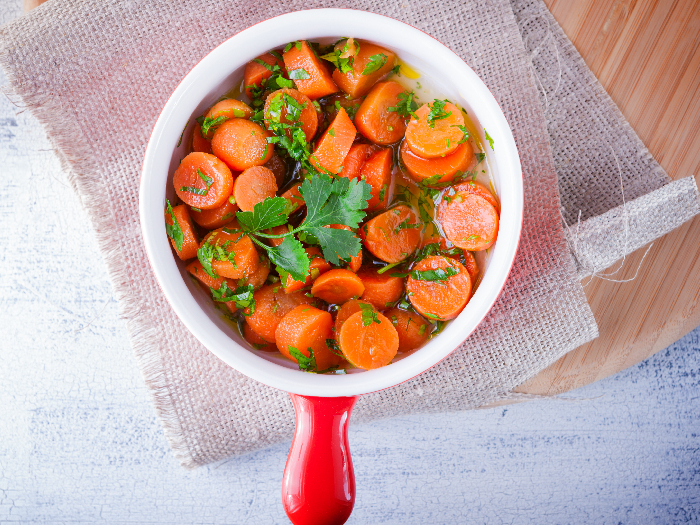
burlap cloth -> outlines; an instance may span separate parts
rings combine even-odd
[[[141,163],[148,137],[161,107],[180,80],[210,49],[247,26],[287,11],[321,7],[349,7],[377,12],[402,20],[433,35],[460,55],[490,87],[512,128],[521,159],[525,183],[525,213],[521,246],[508,282],[494,308],[468,341],[447,359],[414,380],[361,398],[353,416],[354,423],[406,414],[467,410],[504,397],[515,387],[569,351],[597,336],[597,328],[578,277],[599,271],[625,254],[676,227],[698,212],[698,196],[693,177],[673,183],[653,159],[589,70],[540,0],[405,2],[262,1],[239,3],[216,0],[173,2],[165,0],[52,0],[0,30],[1,61],[16,99],[28,107],[44,125],[92,221],[138,361],[175,455],[186,468],[258,449],[291,438],[295,418],[288,395],[253,381],[220,362],[187,331],[169,307],[149,268],[139,230],[138,195]]]

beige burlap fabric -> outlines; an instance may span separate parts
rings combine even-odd
[[[496,400],[570,350],[596,337],[597,328],[578,280],[577,267],[569,251],[561,214],[571,225],[582,209],[582,227],[617,208],[621,203],[610,189],[620,181],[601,145],[598,151],[608,164],[585,162],[572,166],[565,162],[568,144],[575,144],[566,107],[579,117],[579,126],[604,130],[617,125],[630,140],[629,159],[643,147],[573,50],[541,3],[502,0],[425,2],[365,0],[352,2],[306,1],[238,3],[207,0],[174,3],[163,0],[52,0],[26,16],[0,29],[1,62],[15,94],[42,121],[92,220],[139,363],[167,437],[182,465],[189,467],[258,449],[292,437],[294,412],[287,394],[256,383],[220,362],[196,341],[171,311],[150,270],[140,236],[137,205],[141,163],[148,136],[162,105],[179,81],[204,54],[231,35],[259,21],[289,11],[321,7],[350,7],[378,12],[400,19],[433,35],[459,54],[484,80],[500,104],[512,128],[521,157],[525,183],[525,211],[523,235],[517,259],[503,293],[484,322],[461,348],[428,372],[397,387],[362,397],[354,413],[355,422],[412,413],[465,410]],[[651,157],[645,157],[630,170],[645,181],[630,196],[645,198],[669,181]],[[558,56],[567,64],[560,91],[546,83],[550,56],[535,49],[545,25],[551,33],[545,45],[563,46]],[[600,117],[588,118],[586,91],[598,89]],[[668,213],[664,198],[651,195],[657,219]],[[600,234],[585,237],[594,254]],[[560,96],[560,113],[551,108],[552,93]],[[595,178],[599,196],[591,189],[591,179]],[[539,99],[549,92],[549,107]],[[618,224],[612,215],[606,223]]]

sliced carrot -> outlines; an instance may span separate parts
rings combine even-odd
[[[354,122],[359,133],[374,143],[384,145],[389,145],[397,142],[403,138],[406,130],[406,119],[395,111],[389,111],[389,108],[395,108],[400,102],[398,95],[407,91],[404,87],[393,81],[379,83],[374,86],[362,103],[355,116]]]
[[[478,195],[484,198],[493,205],[500,217],[500,204],[494,195],[484,186],[474,181],[467,181],[455,185],[454,190],[458,192],[460,191],[464,191]]]
[[[362,102],[362,98],[353,98],[341,92],[330,96],[325,99],[326,103],[323,108],[325,114],[329,122],[334,119],[341,107],[344,108],[349,117],[353,119]]]
[[[234,184],[233,195],[237,206],[244,211],[253,211],[255,204],[276,196],[277,186],[275,175],[271,170],[263,166],[253,166],[243,171],[236,179]]]
[[[337,69],[333,71],[332,77],[338,87],[353,97],[356,98],[363,96],[369,92],[373,85],[390,72],[395,64],[396,56],[393,52],[365,41],[360,41],[360,48],[359,53],[355,56],[351,72],[346,73],[342,73]],[[375,69],[375,65],[380,67]]]
[[[254,244],[248,236],[229,228],[222,228],[211,232],[205,237],[200,247],[209,246],[212,252],[211,267],[217,275],[233,279],[248,278],[259,268],[259,256]],[[229,260],[233,253],[233,261]]]
[[[274,235],[279,235],[288,233],[289,229],[287,225],[280,225],[265,231],[266,233]],[[272,246],[277,246],[281,245],[284,239],[282,236],[278,238],[269,238],[268,240]]]
[[[355,180],[361,177],[361,168],[372,153],[376,152],[376,147],[368,144],[353,144],[350,149],[343,162],[343,167],[339,174],[344,177]]]
[[[392,150],[388,148],[378,150],[367,159],[361,169],[361,179],[372,186],[371,197],[369,201],[367,210],[371,211],[383,208],[388,204],[390,196],[390,191],[391,175],[393,162],[392,158],[393,154]]]
[[[219,290],[222,284],[226,280],[222,277],[213,278],[203,268],[201,263],[197,260],[191,262],[186,266],[186,270],[206,287],[216,290]]]
[[[268,342],[257,334],[246,322],[243,326],[243,336],[247,342],[251,344],[255,349],[270,352],[276,352],[277,348],[275,344]]]
[[[273,153],[274,147],[267,142],[267,138],[273,135],[256,123],[243,119],[234,118],[225,122],[218,127],[212,139],[212,152],[233,170],[242,171],[250,167],[262,165],[269,161]]]
[[[316,364],[316,371],[322,371],[338,365],[342,362],[342,357],[332,352],[327,343],[327,339],[333,339],[333,321],[330,313],[307,305],[300,305],[286,314],[278,326],[275,335],[277,347],[281,353],[291,360],[297,363],[297,358],[292,355],[292,348],[310,358],[310,348],[313,352]]]
[[[211,141],[203,137],[201,133],[201,127],[199,123],[195,122],[193,130],[192,143],[192,151],[195,152],[212,153],[211,146]]]
[[[222,205],[231,194],[233,183],[233,176],[229,168],[214,155],[194,151],[186,156],[175,171],[173,177],[173,184],[178,197],[187,204],[203,210],[215,208]]]
[[[362,311],[363,307],[360,305],[365,305],[374,310],[375,308],[371,303],[355,299],[353,299],[344,303],[338,311],[337,310],[335,321],[334,331],[336,339],[338,338],[343,324],[354,313]]]
[[[340,171],[344,161],[355,139],[357,132],[352,122],[342,107],[328,128],[318,140],[316,148],[310,158],[312,164],[317,168],[336,174]]]
[[[438,183],[444,183],[452,181],[458,174],[460,175],[468,169],[474,157],[473,150],[470,144],[467,142],[460,144],[454,152],[444,157],[440,157],[429,159],[425,159],[412,152],[406,140],[401,144],[400,153],[402,162],[410,176],[417,182],[422,183],[428,186],[432,186]]]
[[[348,361],[356,367],[368,370],[379,368],[388,365],[397,353],[399,345],[399,339],[397,331],[389,319],[380,313],[375,313],[373,319],[366,325],[366,316],[363,316],[363,312],[356,312],[348,318],[342,326],[338,339],[338,343],[343,354]]]
[[[273,153],[270,159],[264,166],[269,169],[274,173],[278,188],[281,188],[284,184],[286,176],[287,170],[287,165],[285,161],[278,155]]]
[[[448,240],[458,247],[471,251],[480,251],[488,248],[496,241],[499,223],[498,214],[492,203],[482,196],[464,191],[459,191],[448,199],[443,199],[438,206],[437,217],[442,226]]]
[[[280,284],[270,284],[262,287],[254,293],[255,307],[252,314],[248,308],[244,313],[246,321],[255,332],[261,337],[267,341],[273,343],[276,341],[275,336],[275,332],[281,320],[286,314],[299,305],[304,304],[308,304],[312,301],[301,292],[286,294]]]
[[[292,276],[288,274],[284,283],[284,286],[286,293],[292,293],[308,286],[317,278],[322,274],[331,269],[330,265],[323,257],[318,248],[314,247],[305,248],[306,253],[310,260],[310,271],[305,281],[298,281],[292,278]]]
[[[406,352],[418,348],[423,345],[430,335],[431,329],[430,325],[418,314],[397,308],[393,308],[385,313],[385,314],[391,321],[397,331],[399,339],[399,345],[398,352]]]
[[[474,256],[472,253],[466,250],[462,250],[464,257],[465,261],[464,265],[471,279],[472,285],[473,286],[479,274],[479,270],[478,265]]]
[[[411,304],[421,314],[429,319],[440,320],[449,320],[457,317],[469,300],[471,293],[471,279],[466,269],[459,261],[443,256],[432,256],[419,261],[414,267],[408,277],[406,287]],[[425,280],[436,278],[435,271],[441,271],[444,278],[437,280]],[[457,271],[453,276],[446,272]],[[417,278],[419,276],[425,277],[423,279]]]
[[[289,209],[287,211],[291,213],[305,206],[305,202],[299,190],[301,183],[297,183],[286,191],[281,195],[284,198],[289,201],[290,205]]]
[[[341,304],[353,298],[360,297],[364,291],[364,285],[362,281],[356,274],[349,270],[341,269],[331,269],[318,277],[314,282],[311,289],[311,294],[331,304]]]
[[[412,117],[406,128],[406,140],[410,149],[417,155],[426,159],[440,157],[448,155],[456,150],[464,136],[463,128],[464,124],[464,118],[459,108],[449,102],[441,101],[435,101],[431,103],[426,103],[414,112],[418,119]],[[431,114],[438,117],[445,117],[436,120],[430,119]],[[444,107],[440,107],[444,102]]]
[[[362,256],[362,250],[360,250],[356,256],[351,257],[348,267],[351,271],[356,273],[360,268],[362,264],[363,257]],[[350,227],[340,224],[331,225],[326,226],[335,229],[343,229],[347,231],[353,231]]]
[[[391,307],[391,305],[400,299],[404,291],[404,282],[402,278],[391,276],[391,272],[387,272],[379,275],[376,268],[368,267],[360,270],[356,273],[362,280],[365,286],[365,290],[360,299],[370,303],[382,310]]]
[[[323,60],[317,57],[312,49],[306,41],[302,41],[299,43],[291,46],[289,50],[283,54],[284,62],[290,77],[294,79],[295,84],[299,90],[313,100],[329,95],[338,91],[338,87],[335,85],[326,65]]]
[[[299,122],[308,142],[312,140],[315,135],[318,128],[318,115],[316,110],[308,96],[295,89],[283,88],[272,93],[268,96],[265,102],[264,113],[268,130],[271,126],[271,122],[281,123],[291,125],[296,122]],[[295,102],[290,102],[290,98],[303,108],[299,113],[295,120],[290,114],[290,109],[295,110],[292,106]],[[287,129],[287,134],[291,136],[291,131]]]
[[[399,205],[378,215],[361,227],[360,231],[365,247],[378,258],[389,263],[397,263],[407,258],[414,252],[421,242],[421,235],[422,223],[413,209],[405,205]]]
[[[174,226],[173,215],[183,235],[182,245],[179,250],[175,241],[170,237],[170,241],[178,256],[182,260],[187,260],[197,256],[197,250],[199,246],[198,237],[191,222],[189,210],[186,205],[182,204],[172,208],[172,217],[166,208],[165,213],[165,221],[168,226]]]
[[[240,209],[236,205],[231,203],[230,199],[227,199],[220,207],[198,211],[194,209],[190,210],[192,218],[198,225],[209,230],[219,228],[233,221],[236,217],[236,212]]]
[[[244,72],[244,85],[247,97],[252,98],[252,90],[251,86],[260,87],[263,81],[272,75],[271,69],[275,64],[279,66],[284,73],[285,67],[284,62],[268,52],[247,63]],[[257,62],[258,60],[263,62],[270,66],[270,69]]]
[[[270,261],[265,257],[260,256],[259,263],[257,268],[247,279],[243,284],[252,286],[254,290],[261,288],[265,283],[270,272]]]
[[[204,138],[211,140],[216,129],[225,121],[234,118],[250,119],[254,113],[251,107],[243,102],[235,99],[226,99],[218,102],[207,111],[204,115],[204,120],[202,124],[202,130],[206,129],[206,133],[202,134]]]

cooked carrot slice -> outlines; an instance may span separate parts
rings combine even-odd
[[[431,319],[438,320],[449,320],[457,317],[469,300],[471,293],[471,279],[466,269],[459,261],[443,256],[432,256],[419,261],[414,267],[408,277],[406,287],[411,304],[421,314]]]
[[[216,290],[220,288],[225,279],[222,277],[213,278],[204,270],[201,264],[198,260],[194,260],[186,266],[186,270],[206,287]]]
[[[388,204],[389,200],[392,167],[393,163],[392,157],[393,155],[392,150],[388,148],[378,150],[367,159],[361,169],[361,179],[372,186],[371,197],[369,201],[367,210],[371,211],[383,208]]]
[[[430,186],[440,183],[451,182],[458,174],[460,175],[468,169],[474,157],[473,150],[470,144],[467,142],[460,144],[454,152],[444,157],[439,157],[431,159],[425,159],[412,152],[406,140],[401,144],[400,153],[402,162],[410,176],[417,182]]]
[[[192,219],[200,226],[209,230],[219,228],[231,222],[235,219],[238,208],[235,204],[232,204],[230,199],[227,199],[220,207],[198,211],[194,209],[190,210]]]
[[[399,205],[378,215],[366,223],[360,230],[365,246],[376,257],[388,263],[397,263],[409,257],[420,244],[422,223],[412,208],[405,205]]]
[[[334,119],[341,107],[344,108],[350,118],[353,119],[362,102],[362,98],[348,98],[347,94],[340,92],[342,93],[337,93],[326,98],[326,103],[323,108],[325,115],[329,122]]]
[[[437,217],[442,226],[448,240],[458,247],[471,251],[477,251],[486,249],[492,245],[496,240],[498,232],[499,220],[497,212],[493,205],[485,197],[464,191],[459,191],[448,199],[443,199],[438,206]]]
[[[183,240],[180,249],[172,238],[169,239],[178,256],[182,260],[187,260],[197,256],[197,250],[199,246],[197,235],[192,224],[188,207],[182,204],[172,208],[173,215],[183,233]],[[165,221],[168,226],[174,225],[173,218],[166,208],[165,213]]]
[[[356,256],[351,257],[348,267],[351,271],[356,273],[360,268],[362,264],[362,250],[360,250]],[[347,231],[353,231],[350,227],[340,224],[331,225],[326,226],[335,229],[343,229]]]
[[[246,321],[257,334],[268,342],[275,343],[275,332],[280,322],[285,315],[300,304],[308,304],[313,300],[305,296],[302,292],[286,294],[280,284],[270,284],[262,287],[254,293],[255,307],[252,314],[248,308],[244,313]]]
[[[311,290],[311,294],[331,304],[341,304],[355,297],[360,297],[364,291],[364,285],[361,280],[356,274],[349,270],[341,269],[331,269],[318,277],[314,282]]]
[[[279,66],[284,73],[285,69],[284,62],[269,52],[268,52],[247,63],[244,72],[244,85],[247,97],[252,98],[252,91],[251,86],[261,87],[263,81],[272,75],[272,68],[275,64]],[[269,68],[257,62],[259,60],[270,66]]]
[[[340,171],[344,161],[355,139],[357,133],[353,124],[344,109],[341,108],[337,115],[328,128],[317,142],[317,146],[310,159],[312,164],[317,168],[336,174]]]
[[[365,305],[373,310],[376,308],[371,303],[355,299],[353,299],[344,303],[337,312],[335,320],[334,332],[337,340],[343,324],[354,313],[362,311],[363,307],[360,305]]]
[[[210,140],[219,125],[229,119],[236,118],[250,119],[254,113],[250,106],[241,101],[234,99],[226,99],[218,102],[207,111],[204,115],[201,131],[207,130],[203,133],[203,137]]]
[[[287,169],[287,165],[285,161],[278,155],[273,153],[270,159],[264,166],[269,169],[274,173],[278,188],[281,188],[283,185],[286,177]]]
[[[287,275],[284,285],[285,290],[287,293],[291,293],[310,285],[317,277],[331,269],[330,265],[323,257],[318,248],[314,247],[305,248],[306,253],[310,260],[310,271],[305,281],[298,281],[293,279],[291,275]]]
[[[460,191],[464,191],[478,195],[484,198],[493,205],[500,217],[500,204],[494,195],[484,186],[474,181],[467,181],[455,185],[454,190],[458,192]]]
[[[256,123],[243,119],[234,118],[225,122],[218,127],[212,139],[212,152],[233,170],[242,171],[250,167],[262,165],[269,161],[273,153],[274,147],[267,142],[267,138],[273,135]]]
[[[359,368],[369,370],[388,365],[398,352],[399,340],[397,331],[389,319],[380,313],[375,313],[366,325],[367,316],[360,312],[356,312],[348,318],[342,326],[338,339],[338,343],[343,354],[350,363]]]
[[[316,363],[316,371],[322,371],[338,365],[342,362],[342,358],[331,351],[327,344],[327,340],[333,338],[333,321],[331,315],[326,311],[320,310],[311,306],[301,305],[287,313],[277,327],[275,335],[277,347],[284,356],[297,363],[297,359],[292,354],[292,348],[310,358],[309,348],[312,350]]]
[[[316,110],[308,96],[295,89],[284,88],[270,94],[265,101],[264,112],[267,126],[270,130],[271,124],[269,121],[291,125],[295,122],[299,122],[308,142],[312,140],[316,133],[318,126],[318,115]],[[303,108],[295,117],[291,116],[296,114],[297,109],[294,105],[294,101]],[[291,131],[287,129],[287,134],[291,137]]]
[[[379,309],[386,309],[402,297],[404,290],[404,282],[402,278],[393,276],[388,272],[379,275],[376,268],[368,267],[360,270],[356,273],[362,280],[365,286],[365,290],[360,299],[370,303]]]
[[[288,212],[291,213],[306,205],[303,199],[299,190],[301,183],[297,183],[286,191],[281,195],[284,198],[289,201],[290,205]]]
[[[236,204],[242,211],[253,211],[255,204],[276,196],[277,186],[275,175],[271,170],[263,166],[253,166],[243,171],[236,179],[234,185],[233,194]]]
[[[427,159],[445,156],[455,151],[463,137],[464,118],[460,110],[454,105],[448,102],[436,100],[432,103],[426,103],[414,112],[418,119],[412,117],[407,126],[406,133],[406,140],[413,153]]]
[[[255,349],[270,352],[276,352],[277,348],[275,344],[268,342],[257,334],[246,322],[243,326],[243,336],[247,342],[251,344]]]
[[[361,177],[361,169],[367,159],[370,155],[376,151],[376,147],[368,144],[353,144],[350,149],[343,162],[343,167],[339,174],[344,177],[355,180]]]
[[[234,233],[229,233],[227,227],[210,232],[204,239],[200,247],[207,245],[211,251],[211,267],[218,276],[234,279],[247,278],[255,272],[259,265],[259,256],[254,244],[248,236],[230,229]],[[233,261],[231,261],[231,254],[233,254]]]
[[[306,41],[302,41],[297,45],[292,45],[290,49],[283,54],[284,62],[290,77],[294,79],[295,84],[299,90],[313,100],[329,95],[338,91],[338,87],[335,85],[326,65],[323,60],[317,57],[312,49]]]
[[[212,153],[211,146],[211,141],[203,137],[201,133],[201,127],[199,123],[195,122],[193,130],[192,143],[192,151],[195,152]]]
[[[406,119],[395,111],[391,111],[387,108],[395,108],[400,102],[398,95],[407,91],[404,87],[393,81],[379,83],[374,86],[362,103],[355,116],[354,122],[359,133],[374,143],[384,145],[388,145],[398,142],[404,136],[406,129]]]
[[[352,71],[344,74],[337,69],[333,71],[332,77],[338,87],[354,98],[362,97],[369,92],[373,85],[390,72],[394,66],[396,58],[394,53],[386,49],[364,41],[360,41],[360,49],[353,62]]]
[[[462,250],[464,257],[465,261],[464,265],[471,279],[472,285],[473,286],[479,273],[478,265],[474,256],[472,253],[466,250]]]
[[[270,229],[265,232],[266,233],[274,235],[279,235],[284,234],[289,232],[288,225],[281,225]],[[278,238],[269,238],[268,240],[272,246],[277,246],[281,245],[284,239],[282,236]]]
[[[187,204],[203,210],[215,208],[222,205],[231,194],[233,183],[233,176],[229,168],[214,155],[198,152],[194,152],[189,154],[183,159],[173,175],[173,184],[178,197]]]
[[[243,284],[252,286],[254,290],[261,288],[265,283],[270,272],[270,261],[265,257],[260,256],[259,260],[259,264],[257,268],[247,279]]]
[[[423,345],[430,335],[431,329],[430,325],[418,314],[397,308],[393,308],[385,313],[386,317],[390,319],[397,331],[399,339],[399,345],[398,352],[406,352],[418,348]]]

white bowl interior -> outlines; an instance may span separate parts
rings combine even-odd
[[[508,125],[494,98],[480,79],[457,55],[428,35],[410,26],[384,16],[353,10],[322,9],[291,13],[262,22],[234,36],[215,49],[193,68],[171,95],[155,125],[146,152],[141,180],[140,211],[144,241],[151,264],[165,295],[184,324],[215,355],[240,372],[271,386],[302,395],[335,396],[357,395],[386,388],[412,378],[444,358],[468,337],[487,313],[503,287],[517,250],[522,220],[523,200],[522,176],[516,147]],[[343,375],[317,375],[299,371],[295,363],[273,354],[252,350],[232,323],[215,308],[211,299],[191,278],[172,251],[165,232],[163,213],[166,198],[173,200],[172,174],[187,151],[185,138],[178,147],[181,136],[188,137],[195,117],[204,112],[222,94],[241,81],[245,63],[270,49],[282,47],[288,42],[301,39],[323,41],[341,36],[350,36],[374,42],[395,52],[402,60],[421,73],[421,83],[430,85],[431,90],[465,108],[481,132],[481,143],[486,144],[483,133],[485,127],[493,138],[495,151],[486,148],[487,160],[502,207],[498,240],[493,248],[479,288],[459,317],[447,325],[443,332],[417,351],[381,369]]]

